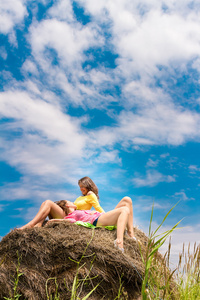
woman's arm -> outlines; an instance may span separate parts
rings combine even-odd
[[[48,220],[47,224],[53,222],[60,222],[63,221],[61,222],[65,221],[70,222],[70,219],[52,219]]]
[[[103,208],[101,207],[98,200],[96,195],[91,191],[89,191],[87,195],[87,199],[86,202],[91,204],[94,208],[95,210],[101,213],[104,212]]]
[[[76,205],[71,203],[72,204],[66,205],[68,204],[64,205],[69,208],[72,208],[77,209],[77,206]]]

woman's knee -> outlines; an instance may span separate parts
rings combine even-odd
[[[130,214],[130,209],[126,206],[125,206],[121,208],[122,213],[124,213],[128,215]]]
[[[122,199],[127,203],[127,204],[132,205],[132,199],[130,197],[126,196]]]
[[[42,203],[42,205],[51,206],[53,202],[54,201],[52,201],[48,199],[46,200]]]

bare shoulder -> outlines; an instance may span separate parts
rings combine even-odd
[[[89,195],[96,195],[91,191],[90,191],[86,194]]]

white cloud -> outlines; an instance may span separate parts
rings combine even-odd
[[[194,165],[190,165],[189,167],[189,171],[191,174],[195,174],[200,171],[200,168],[198,166]]]
[[[164,153],[159,156],[163,159],[164,159],[170,156],[170,154],[168,153]]]
[[[180,199],[185,201],[188,200],[188,197],[187,197],[185,192],[181,191],[183,192],[179,192],[175,193],[175,197],[181,198]]]
[[[23,186],[19,187],[11,187],[13,186],[8,184],[2,188],[0,192],[1,198],[1,199],[8,200],[25,199],[27,199],[30,195],[31,197],[34,195],[31,195],[30,190],[31,189],[25,189]]]
[[[144,19],[140,22],[140,26],[137,26],[127,34],[119,37],[116,30],[116,43],[118,47],[118,50],[121,56],[132,61],[132,66],[139,72],[140,68],[147,71],[156,71],[155,68],[158,65],[167,65],[174,60],[178,61],[191,59],[194,56],[199,54],[199,38],[198,34],[200,27],[200,23],[189,18],[184,18],[176,13],[177,14],[165,14],[158,10],[153,10],[148,13]]]
[[[152,141],[152,144],[168,144],[177,145],[181,144],[186,140],[191,139],[194,137],[199,136],[200,118],[199,114],[188,111],[181,110],[176,108],[172,105],[166,105],[158,104],[154,107],[151,107],[147,109],[136,115],[132,113],[126,114],[122,113],[120,117],[121,125],[120,131],[128,135],[131,140],[131,134],[134,138],[135,135],[141,137],[149,139]]]
[[[39,75],[37,67],[35,63],[29,59],[27,59],[23,64],[21,69],[23,73],[31,74],[35,75]]]
[[[118,124],[115,128],[107,127],[102,128],[97,132],[95,132],[94,137],[98,144],[102,146],[109,145],[113,145],[118,142],[120,142],[122,146],[126,147],[132,145],[180,145],[189,140],[199,140],[200,136],[200,114],[177,108],[173,105],[165,105],[160,103],[138,111],[136,113],[124,111],[121,112],[118,119]]]
[[[8,36],[8,39],[11,45],[12,45],[16,48],[18,48],[18,44],[16,34],[14,30],[10,32]]]
[[[111,81],[113,80],[109,74],[103,67],[99,69],[88,69],[84,70],[82,67],[82,63],[88,60],[93,61],[94,59],[92,55],[86,57],[86,51],[94,47],[101,47],[104,43],[104,38],[101,33],[101,29],[94,23],[83,26],[73,18],[73,22],[69,21],[64,21],[54,18],[52,19],[45,19],[40,22],[35,22],[30,26],[29,31],[28,40],[31,44],[33,59],[28,58],[22,66],[22,71],[27,77],[30,73],[38,77],[38,68],[40,69],[40,73],[43,72],[45,80],[49,88],[58,90],[65,94],[65,101],[69,102],[76,106],[78,105],[94,107],[100,107],[101,103],[105,103],[108,101],[114,101],[114,97],[109,95],[105,96],[100,93],[101,89],[106,89],[106,83],[112,83]],[[52,11],[54,11],[55,7],[52,7]],[[56,64],[54,63],[56,59]]]
[[[91,1],[78,1],[93,18],[87,25],[83,26],[75,20],[70,2],[58,1],[48,10],[48,19],[33,23],[30,28],[28,38],[31,44],[32,52],[36,66],[32,62],[31,71],[36,72],[38,64],[42,68],[49,86],[60,89],[67,95],[67,100],[76,105],[86,105],[90,107],[106,107],[111,101],[120,102],[124,108],[136,107],[140,109],[137,113],[137,120],[142,127],[136,137],[132,126],[130,130],[133,137],[127,136],[123,144],[127,144],[129,140],[135,144],[155,145],[159,141],[175,145],[184,143],[187,136],[192,137],[198,130],[199,115],[182,110],[173,105],[172,100],[163,88],[155,88],[154,72],[159,78],[161,72],[157,68],[158,64],[165,65],[169,68],[167,72],[172,69],[171,62],[178,60],[177,65],[182,66],[182,61],[186,62],[199,53],[199,20],[194,12],[190,11],[185,15],[185,8],[187,4],[166,3],[168,10],[164,12],[162,8],[162,4],[157,1],[149,2],[145,1],[134,3],[118,0],[117,6],[110,1],[102,1],[96,5]],[[85,56],[85,51],[97,46],[103,46],[105,42],[101,25],[105,23],[105,19],[108,24],[108,30],[112,35],[111,42],[115,53],[119,55],[118,68],[111,70],[102,66],[89,70],[82,70],[82,62],[90,58]],[[106,86],[112,87],[117,85],[123,90],[121,100],[116,96],[105,95],[102,91],[106,90]],[[114,132],[119,135],[128,132],[128,125]],[[146,117],[150,124],[149,133],[143,124]],[[176,127],[175,133],[169,128],[170,134],[167,129],[169,123]],[[68,8],[65,19],[62,13],[66,4]],[[58,62],[56,66],[52,63],[54,54]],[[155,135],[158,134],[154,140],[153,133],[156,126]],[[134,129],[140,127],[133,122]],[[23,69],[29,70],[25,63]],[[51,53],[52,48],[56,53]],[[114,133],[113,142],[116,140]],[[122,87],[121,83],[122,79],[124,83]],[[147,47],[146,42],[150,40]],[[168,111],[168,116],[164,113]],[[161,124],[160,133],[158,131]],[[110,130],[112,135],[114,130]],[[152,118],[149,116],[153,113]]]
[[[4,46],[0,46],[0,57],[2,57],[5,61],[7,58],[7,54],[6,50]]]
[[[49,20],[44,20],[39,23],[33,23],[30,29],[30,40],[33,54],[36,60],[39,64],[45,68],[48,61],[48,54],[44,52],[48,49],[47,48],[55,50],[61,63],[63,67],[68,67],[74,65],[79,66],[79,62],[83,61],[84,56],[83,52],[91,46],[101,43],[102,39],[98,34],[95,28],[89,26],[82,26],[78,23],[69,24],[65,22],[54,19],[47,19]]]
[[[168,175],[164,175],[159,172],[155,170],[148,170],[145,177],[139,176],[137,175],[139,174],[135,174],[135,178],[133,178],[133,182],[136,187],[140,187],[147,186],[151,187],[155,186],[161,182],[166,182],[170,183],[171,182],[175,182],[175,176]]]
[[[115,151],[102,151],[99,156],[98,155],[95,159],[95,162],[100,163],[114,163],[119,164],[121,163],[121,159],[119,158],[119,154],[117,150],[113,150]]]
[[[3,150],[2,156],[11,166],[15,166],[23,173],[41,175],[57,176],[62,180],[72,180],[75,167],[79,160],[83,158],[84,154],[83,150],[87,142],[87,137],[82,131],[80,127],[82,119],[73,118],[63,112],[59,106],[54,104],[48,103],[39,98],[32,98],[28,93],[19,91],[0,93],[0,115],[6,118],[11,118],[15,121],[8,123],[4,126],[5,133],[7,129],[11,132],[19,134],[14,134],[11,140],[2,138],[1,143]],[[67,169],[73,173],[71,175],[66,171]]]
[[[78,127],[79,121],[70,117],[69,115],[62,113],[58,105],[52,105],[40,99],[33,99],[25,92],[18,91],[13,92],[12,91],[8,92],[4,92],[0,94],[1,99],[0,106],[0,113],[5,117],[18,119],[19,121],[18,125],[27,130],[31,130],[33,129],[41,131],[44,136],[51,140],[65,142],[69,149],[71,148],[70,144],[74,144],[73,142],[76,137],[79,137],[79,141],[80,142],[76,141],[77,144],[81,149],[84,142],[84,137],[78,133],[79,128]],[[71,152],[75,153],[75,149]]]
[[[128,100],[126,104],[129,107],[137,107],[144,108],[151,107],[162,102],[164,106],[168,101],[170,105],[171,100],[169,96],[160,88],[154,87],[149,87],[147,82],[146,82],[142,80],[133,80],[135,81],[131,81],[124,85],[123,90],[124,95],[125,95]]]
[[[200,71],[200,59],[198,56],[194,61],[192,65],[192,67],[198,71],[199,73]],[[198,99],[198,103],[200,99],[198,97],[197,101]]]
[[[107,23],[107,30],[112,36],[111,41],[116,54],[118,54],[118,58],[116,61],[118,66],[115,70],[114,74],[123,79],[122,96],[121,104],[127,108],[138,106],[151,108],[152,104],[156,111],[156,103],[162,102],[166,107],[171,105],[172,100],[164,91],[166,87],[156,88],[156,80],[159,78],[165,79],[174,74],[174,70],[187,72],[187,64],[195,59],[198,63],[200,50],[200,39],[199,34],[200,28],[199,15],[198,10],[199,6],[198,2],[192,3],[192,8],[190,7],[191,1],[144,1],[117,0],[117,2],[109,1],[101,1],[97,4],[90,0],[82,1],[82,0],[77,1],[86,9],[86,13],[91,14],[92,22],[96,22],[100,26]],[[199,70],[198,65],[194,63],[193,67]],[[147,138],[146,143],[152,144]],[[159,66],[165,66],[162,71]]]
[[[69,191],[67,192],[61,188],[59,190],[50,186],[44,186],[44,177],[43,180],[42,180],[32,176],[28,177],[28,176],[20,179],[20,181],[15,183],[8,183],[5,185],[3,187],[0,191],[0,195],[1,199],[12,201],[13,200],[23,200],[30,199],[35,203],[39,205],[41,204],[41,202],[47,199],[54,201],[62,199],[68,199],[72,201],[73,201],[78,197],[74,193]],[[71,183],[73,186],[77,186],[77,179],[73,178],[73,183],[71,179]]]
[[[134,205],[133,209],[136,215],[139,214],[140,214],[141,211],[145,213],[147,212],[151,212],[152,210],[152,205],[154,209],[154,213],[157,210],[161,210],[163,211],[165,209],[170,209],[170,206],[165,200],[161,199],[157,199],[155,202],[155,199],[156,198],[145,195],[143,196],[141,196],[137,197],[137,201],[134,204]],[[139,221],[138,224],[140,223]]]
[[[47,184],[53,183],[53,184],[66,182],[72,184],[74,184],[79,176],[81,177],[85,174],[92,175],[95,169],[88,170],[88,161],[90,160],[92,164],[101,163],[116,163],[120,164],[121,160],[118,155],[118,151],[98,149],[98,157],[90,148],[90,137],[81,128],[82,123],[86,121],[86,117],[73,118],[66,114],[59,105],[59,101],[55,101],[55,96],[40,89],[42,87],[35,82],[28,80],[21,86],[26,88],[25,92],[15,85],[8,91],[0,93],[0,117],[8,118],[8,122],[1,124],[1,128],[4,133],[0,139],[2,159],[21,173],[21,177],[29,181],[25,183],[20,181],[15,185],[2,187],[1,191],[1,195],[4,199],[9,194],[8,199],[14,198],[19,199],[32,198],[30,186],[37,183],[37,176],[41,181],[41,185],[35,188],[37,191]]]
[[[154,168],[158,165],[159,161],[160,160],[155,160],[149,159],[146,165],[148,167],[154,167]]]
[[[52,17],[57,19],[58,20],[65,21],[63,20],[70,22],[74,21],[73,14],[72,6],[72,2],[69,0],[58,0],[60,1],[56,1],[56,3],[54,3],[48,11],[48,15]]]
[[[187,196],[185,191],[183,190],[179,191],[181,192],[176,192],[173,197],[175,197],[177,199],[178,197],[178,200],[188,201],[192,200],[196,200],[194,198],[190,197],[190,198]]]
[[[89,0],[86,1],[78,0],[86,9],[86,10],[100,22],[105,22],[105,17],[110,25],[109,29],[112,33],[114,42],[117,51],[124,60],[118,61],[123,69],[123,64],[129,61],[129,71],[132,72],[131,69],[138,72],[151,71],[155,70],[156,65],[161,64],[167,64],[173,60],[182,60],[189,59],[194,56],[199,54],[199,29],[200,25],[198,11],[188,9],[189,1],[181,2],[167,1],[161,2],[157,1],[135,1],[132,4],[130,0],[119,0],[114,3],[111,1],[102,1],[94,5],[93,1]],[[167,8],[164,12],[163,5]],[[124,68],[124,73],[128,70]]]
[[[0,32],[4,34],[7,34],[12,31],[12,30],[15,26],[16,25],[21,23],[26,15],[27,15],[27,12],[26,7],[23,0],[9,0],[7,1],[1,1],[0,6],[0,16],[1,14],[0,23]]]

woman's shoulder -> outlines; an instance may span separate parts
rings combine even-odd
[[[98,199],[97,195],[93,192],[91,191],[89,191],[86,196],[86,199],[93,201],[97,201]]]
[[[89,198],[96,199],[98,199],[96,194],[94,192],[90,191],[89,191],[86,196],[86,197],[89,196]]]
[[[89,195],[95,195],[96,196],[94,192],[90,191],[86,194]]]
[[[98,199],[96,195],[96,194],[91,191],[90,191],[84,196],[80,196],[75,200],[74,204],[76,205],[76,200],[77,202],[80,201],[90,201],[95,200],[95,202],[97,198]]]

